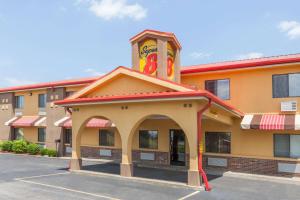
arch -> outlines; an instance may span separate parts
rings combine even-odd
[[[151,117],[156,116],[164,116],[176,123],[183,131],[187,139],[187,142],[190,148],[191,141],[190,143],[191,139],[191,138],[188,133],[184,124],[183,124],[178,120],[168,114],[164,113],[165,114],[157,114],[151,113],[153,114],[147,114],[142,117],[136,121],[132,127],[132,128],[129,135],[127,139],[127,148],[133,147],[132,146],[133,137],[136,132],[136,131],[138,128],[143,122]],[[132,149],[128,149],[129,151]],[[123,148],[125,148],[124,146]]]
[[[118,148],[112,147],[110,149],[115,151],[119,150],[119,155],[120,153],[119,159],[121,159],[122,143],[122,138],[119,130],[117,126],[114,121],[113,121],[109,118],[102,115],[95,115],[85,118],[80,118],[79,120],[80,122],[76,124],[73,124],[72,129],[72,135],[73,139],[72,144],[73,149],[72,150],[72,160],[79,160],[74,165],[73,167],[71,162],[71,169],[81,169],[82,165],[81,157],[82,158],[81,152],[83,143],[82,138],[83,134],[87,131],[86,127],[90,120],[95,119],[102,119],[109,120],[110,122],[113,126],[115,136],[114,137],[114,145],[116,145],[116,138],[119,137]],[[98,150],[102,149],[100,145],[98,144],[94,146],[87,143],[86,148],[93,148]],[[85,138],[89,140],[90,140],[90,137]],[[111,147],[106,147],[107,150]],[[94,127],[97,128],[97,129],[102,129],[100,128]],[[108,128],[101,128],[103,129],[107,129]],[[95,152],[94,155],[96,155]]]

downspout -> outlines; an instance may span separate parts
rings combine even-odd
[[[211,99],[209,99],[209,101],[201,110],[197,112],[197,131],[198,135],[197,136],[198,154],[198,169],[200,177],[202,177],[203,180],[205,184],[205,190],[210,192],[211,188],[208,182],[207,176],[204,170],[203,169],[202,157],[203,149],[201,145],[202,137],[202,116],[205,111],[211,106]]]

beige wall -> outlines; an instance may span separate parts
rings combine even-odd
[[[88,96],[89,97],[101,96],[106,95],[123,95],[134,94],[144,92],[156,92],[165,91],[169,90],[164,87],[153,84],[133,77],[129,77],[125,75],[119,75],[119,76],[107,82],[102,85],[101,84],[101,88],[97,88],[97,90],[90,93]]]
[[[227,100],[227,102],[246,113],[256,113],[280,112],[280,102],[285,101],[294,100],[298,101],[298,105],[300,102],[300,97],[290,98],[272,98],[272,75],[277,74],[282,74],[300,72],[300,64],[296,65],[293,65],[277,67],[272,67],[261,69],[256,69],[229,71],[215,72],[207,73],[203,73],[196,75],[186,75],[182,76],[182,83],[197,86],[198,89],[205,89],[205,80],[225,79],[230,78],[230,100]],[[298,113],[300,110],[300,106],[298,106]]]
[[[38,104],[38,95],[41,94],[46,94],[46,90],[37,90],[39,91],[35,91],[17,92],[16,91],[15,96],[19,96],[23,95],[24,97],[24,107],[25,108],[21,109],[23,115],[26,116],[31,116],[38,115],[39,111]]]
[[[101,129],[95,128],[85,128],[83,131],[81,138],[81,146],[89,146],[96,147],[100,146],[99,143],[99,130]],[[114,146],[110,148],[116,148],[121,149],[121,140],[120,135],[116,129],[115,128],[111,128],[112,132],[113,130],[115,134],[114,135],[115,138],[114,142]]]

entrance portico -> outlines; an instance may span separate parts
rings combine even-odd
[[[133,160],[132,156],[137,132],[143,122],[148,121],[148,126],[150,130],[156,130],[157,126],[153,120],[158,120],[168,132],[172,130],[179,130],[184,134],[185,142],[188,147],[185,154],[188,168],[188,185],[199,186],[201,181],[199,174],[199,165],[202,161],[198,162],[199,150],[203,147],[199,147],[198,142],[199,120],[202,121],[199,117],[199,111],[206,111],[203,115],[206,119],[210,119],[218,121],[222,123],[232,123],[232,118],[240,116],[240,113],[213,95],[208,92],[202,91],[196,91],[181,85],[147,76],[125,68],[119,68],[114,71],[114,75],[105,81],[100,79],[95,85],[89,86],[76,94],[65,100],[56,102],[58,105],[62,105],[72,110],[72,153],[71,170],[80,170],[82,165],[81,146],[82,137],[85,133],[85,129],[89,121],[94,118],[99,118],[109,120],[117,131],[120,138],[121,159],[120,174],[129,177],[134,175],[133,168]],[[106,88],[109,87],[115,91],[119,88],[124,86],[122,81],[126,81],[127,87],[127,91],[133,91],[132,87],[136,89],[137,80],[139,83],[138,90],[143,90],[146,92],[135,93],[128,95],[117,94],[111,95]],[[170,143],[162,138],[161,132],[158,137],[158,153],[166,149],[169,154]],[[174,125],[168,125],[165,119],[171,121]],[[211,107],[208,110],[208,103]],[[149,78],[154,80],[150,82]],[[171,160],[170,156],[168,165]]]

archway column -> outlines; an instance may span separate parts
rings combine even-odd
[[[132,157],[132,153],[131,151],[132,147],[132,143],[128,136],[127,137],[128,133],[126,136],[123,136],[122,141],[122,161],[120,165],[120,175],[123,176],[128,177],[132,177],[133,175],[133,170]]]
[[[81,150],[80,149],[81,138],[80,129],[78,125],[74,124],[74,126],[72,128],[72,157],[70,163],[70,170],[81,170],[82,166]]]

